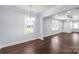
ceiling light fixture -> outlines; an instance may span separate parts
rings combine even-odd
[[[59,15],[54,15],[57,17]]]
[[[72,15],[67,15],[69,16],[67,17],[72,19],[73,18]]]
[[[67,13],[71,13],[71,11],[67,11]]]
[[[73,18],[71,14],[71,11],[67,11],[68,15],[68,18],[72,19]]]
[[[29,11],[30,15],[30,19],[31,17],[31,9],[32,5],[29,5],[30,11],[29,9],[30,13]]]
[[[31,11],[32,5],[29,5],[29,17],[28,15],[27,20],[34,21],[35,21],[35,19],[32,15],[32,9]]]

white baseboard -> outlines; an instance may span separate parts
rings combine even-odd
[[[43,40],[43,37],[48,37],[46,36],[54,35],[62,32],[58,32],[56,33],[45,35],[41,35],[43,36],[36,37],[29,39],[28,40],[24,39],[23,40],[10,43],[9,43],[5,45],[2,45],[1,44],[0,49],[3,48],[14,45],[19,44],[26,42],[33,40],[39,39]]]
[[[60,32],[56,32],[56,33],[45,35],[41,36],[44,37],[45,37],[57,34],[62,33]]]
[[[19,41],[14,42],[6,44],[7,45],[2,45],[1,44],[0,49],[7,47],[14,45],[19,44],[26,42],[33,40],[40,39],[42,37],[34,37],[36,38],[31,38],[27,40],[28,39],[26,39]]]

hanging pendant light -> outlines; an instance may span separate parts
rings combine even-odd
[[[29,9],[30,13],[30,19],[31,17],[31,9],[32,5],[29,5],[30,11]]]
[[[68,15],[68,18],[70,19],[74,18],[73,17],[71,13],[71,11],[67,11]]]
[[[27,17],[26,15],[25,24],[25,32],[28,33],[35,31],[34,30],[35,24],[35,20],[36,20],[33,14],[31,9],[32,5],[27,6],[29,7],[29,13]]]
[[[28,19],[26,20],[35,21],[35,19],[32,15],[32,9],[31,11],[32,5],[29,5],[29,17],[26,18]]]

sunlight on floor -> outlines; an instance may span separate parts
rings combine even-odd
[[[56,36],[52,38],[51,44],[51,48],[56,51],[57,50],[59,49],[60,44],[59,40],[59,36]]]
[[[78,34],[74,33],[72,36],[72,39],[73,45],[77,45],[79,41],[79,37]]]
[[[24,49],[24,53],[33,54],[35,53],[34,47],[30,46],[27,46],[29,47]]]

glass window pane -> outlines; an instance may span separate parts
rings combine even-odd
[[[78,23],[76,21],[73,26],[75,28],[73,29],[78,29]]]
[[[60,22],[55,20],[53,20],[52,23],[52,30],[59,30],[59,26]]]
[[[29,18],[31,17],[26,17],[26,19],[24,21],[24,32],[26,33],[30,33],[34,32],[35,24],[35,18],[33,17]]]

